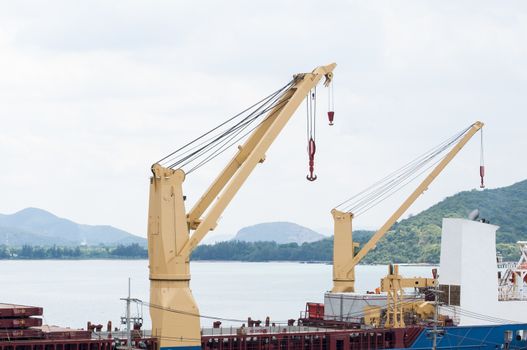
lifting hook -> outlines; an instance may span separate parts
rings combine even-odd
[[[481,129],[480,132],[480,176],[481,180],[480,187],[481,189],[485,188],[484,181],[485,172],[484,155],[483,133],[483,129]]]
[[[333,125],[334,115],[335,114],[334,109],[334,93],[332,81],[332,74],[330,77],[326,77],[326,79],[325,86],[328,87],[328,110],[327,114],[329,122],[330,127],[331,126]]]
[[[306,176],[307,180],[311,181],[315,181],[317,178],[317,176],[313,174],[314,170],[314,157],[316,150],[316,146],[315,142],[313,138],[310,138],[308,144],[309,164],[309,170],[310,174]]]
[[[334,111],[328,111],[327,113],[330,127],[331,126],[335,124],[333,124],[334,116]]]

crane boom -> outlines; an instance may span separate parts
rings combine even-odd
[[[189,212],[188,219],[191,228],[196,229],[200,223],[199,219],[204,212],[209,208],[211,204],[216,197],[222,190],[233,176],[240,168],[247,159],[251,152],[253,152],[258,142],[268,130],[274,120],[278,117],[278,113],[283,109],[283,102],[290,98],[293,94],[295,90],[289,90],[277,104],[277,105],[269,114],[270,117],[265,119],[264,121],[242,146],[240,146],[238,152],[217,177],[195,205]]]
[[[150,295],[150,313],[152,321],[152,334],[159,338],[160,349],[171,350],[178,348],[186,350],[199,350],[201,346],[199,311],[189,287],[190,277],[190,255],[199,243],[217,224],[218,219],[257,165],[265,160],[265,154],[311,89],[315,87],[324,76],[326,78],[325,85],[330,83],[336,63],[318,67],[310,73],[295,74],[292,84],[283,94],[278,102],[270,111],[263,122],[256,127],[234,157],[221,172],[190,211],[186,212],[183,191],[183,184],[186,174],[181,168],[175,169],[164,167],[157,163],[152,166],[153,175],[150,180],[149,214],[148,223],[148,243],[150,278],[151,282]]]
[[[429,186],[473,136],[477,132],[483,127],[483,123],[476,121],[468,130],[465,134],[430,173],[387,220],[382,226],[370,239],[357,254],[354,254],[354,247],[352,238],[352,225],[353,213],[339,211],[335,209],[332,212],[335,224],[334,240],[334,254],[333,277],[334,282],[332,292],[354,292],[355,273],[354,268],[364,257],[368,252],[375,248],[378,242],[417,199]]]

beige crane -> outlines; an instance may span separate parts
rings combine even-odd
[[[355,266],[360,263],[367,253],[374,249],[376,245],[379,241],[416,200],[429,186],[473,136],[476,133],[482,128],[484,124],[478,121],[469,127],[459,140],[429,174],[407,198],[401,205],[387,220],[382,226],[359,251],[355,253],[358,243],[353,242],[352,228],[353,212],[347,212],[334,209],[332,211],[334,222],[334,241],[333,264],[333,285],[332,292],[355,292]],[[482,165],[480,168],[481,176],[483,176]]]
[[[233,158],[216,178],[190,211],[186,211],[183,185],[186,174],[182,168],[163,167],[158,162],[151,167],[153,175],[150,180],[150,189],[148,223],[148,243],[150,279],[150,313],[152,321],[152,334],[158,338],[161,349],[172,350],[177,348],[186,350],[201,349],[201,341],[199,311],[189,286],[190,278],[189,256],[207,233],[214,229],[220,216],[254,169],[257,164],[264,161],[266,152],[304,99],[324,76],[325,86],[329,85],[336,63],[320,66],[309,73],[295,74],[290,87],[284,91],[279,100],[269,112],[264,120],[252,132]]]

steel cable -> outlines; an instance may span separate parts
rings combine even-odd
[[[195,152],[168,166],[173,169],[176,166],[184,166],[188,164],[198,158],[204,153],[209,151],[214,148],[219,144],[221,144],[221,140],[229,135],[229,134],[234,133],[241,128],[245,128],[249,124],[266,113],[274,107],[274,104],[278,98],[279,99],[281,95],[279,95],[273,99],[275,100],[268,100],[265,104],[261,106],[255,111],[240,121],[240,122],[214,138],[214,140],[209,143]],[[265,106],[271,101],[272,105],[270,106]],[[255,115],[256,111],[259,113]]]
[[[199,140],[213,132],[232,121],[247,112],[265,101],[280,92],[289,87],[293,84],[293,79],[291,81],[276,91],[265,97],[261,100],[257,102],[249,107],[223,122],[207,132],[203,134],[172,152],[166,156],[156,162],[160,164],[170,157],[174,155],[185,148]]]
[[[386,199],[410,182],[403,183],[410,178],[413,180],[419,176],[412,176],[418,171],[424,167],[435,158],[445,152],[455,144],[472,126],[472,125],[458,133],[436,146],[402,167],[386,176],[364,190],[337,205],[336,208],[347,212],[360,211],[365,208],[370,209]],[[400,185],[404,183],[402,187]]]
[[[417,163],[414,161],[415,164],[409,163],[411,166],[407,165],[403,172],[396,176],[392,179],[383,184],[378,188],[372,191],[372,192],[361,199],[348,205],[345,210],[347,211],[351,211],[359,209],[369,204],[373,200],[382,195],[409,177],[418,170],[424,166],[435,157],[443,152],[459,138],[451,138],[453,139],[449,142],[431,152],[425,157],[419,160]]]
[[[222,147],[238,135],[253,122],[267,112],[276,106],[277,100],[284,96],[285,92],[294,84],[293,80],[281,88],[238,114],[191,141],[157,162],[171,168],[186,166],[206,156],[206,161],[202,161],[196,166],[191,170],[195,170],[215,157],[207,156],[215,152],[223,152]],[[236,124],[229,126],[224,130],[220,130],[236,119],[240,119]]]
[[[180,158],[176,161],[168,166],[170,168],[174,168],[178,166],[182,167],[197,159],[202,155],[218,146],[219,142],[221,145],[221,140],[241,128],[244,128],[246,125],[251,123],[265,113],[266,109],[262,110],[260,109],[266,105],[263,105],[243,119],[238,123],[218,135],[214,136],[212,140],[196,151],[191,153],[184,157]],[[257,111],[259,114],[254,115]]]
[[[274,115],[273,113],[259,123],[241,136],[232,142],[231,142],[221,149],[216,150],[216,152],[212,153],[208,157],[198,164],[192,168],[187,172],[189,174],[198,169],[224,152],[235,144],[243,139],[263,123],[270,117]],[[239,135],[241,131],[245,130],[246,126],[244,128],[227,140],[232,140],[235,136]],[[289,100],[284,100],[278,103],[283,104]],[[273,108],[277,106],[276,104]]]

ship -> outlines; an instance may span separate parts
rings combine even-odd
[[[267,151],[302,102],[307,98],[309,182],[318,179],[314,172],[315,142],[316,86],[323,79],[330,92],[328,106],[332,107],[333,64],[315,68],[312,72],[296,74],[291,81],[270,95],[153,164],[151,168],[148,226],[150,301],[146,302],[127,297],[127,315],[121,322],[126,325],[126,331],[89,323],[81,330],[41,325],[42,308],[7,304],[0,307],[0,350],[102,350],[125,349],[166,350],[365,350],[388,349],[527,349],[527,242],[518,242],[522,256],[519,262],[506,264],[496,256],[496,226],[472,214],[467,218],[443,218],[439,269],[432,269],[430,277],[402,277],[397,265],[389,265],[387,273],[374,291],[359,294],[355,290],[355,267],[425,190],[464,146],[484,126],[480,121],[471,125],[370,188],[373,192],[343,203],[332,211],[334,222],[333,288],[324,295],[323,302],[307,302],[305,310],[285,323],[249,319],[238,326],[222,327],[223,318],[215,318],[209,328],[203,326],[201,320],[209,319],[201,314],[190,288],[190,254],[205,236],[217,226],[218,219],[257,165],[265,161]],[[434,165],[433,170],[360,250],[352,235],[352,220],[360,210],[374,205],[409,178]],[[186,177],[242,139],[245,140],[233,157],[190,210],[186,209],[186,197],[183,186]],[[139,302],[150,308],[152,330],[143,330],[141,318],[130,316],[131,302]],[[334,110],[328,110],[329,125],[334,125]],[[480,164],[480,175],[483,188],[484,165]]]

